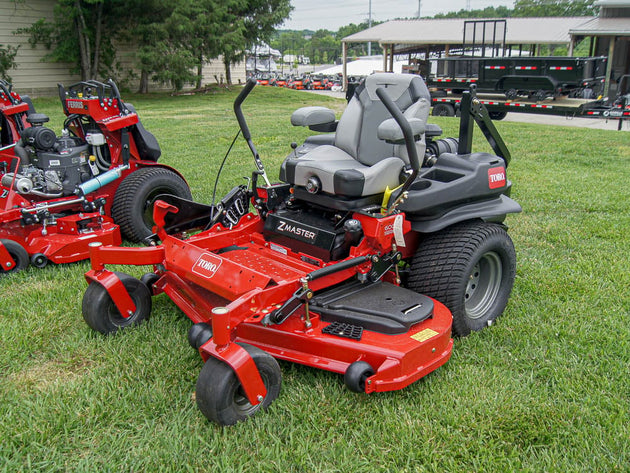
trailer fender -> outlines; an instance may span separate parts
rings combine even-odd
[[[507,90],[514,89],[518,91],[534,91],[543,90],[553,92],[555,92],[558,86],[557,80],[549,76],[536,76],[514,75],[507,75],[500,78],[495,85],[495,90],[503,92]]]

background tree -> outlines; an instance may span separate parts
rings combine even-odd
[[[277,26],[281,24],[289,15],[292,9],[289,0],[231,0],[226,16],[231,21],[229,29],[223,37],[222,51],[227,84],[231,84],[230,66],[244,60],[246,51],[260,41],[268,42],[274,33]]]
[[[51,22],[42,18],[29,27],[18,29],[17,33],[30,33],[30,45],[42,44],[51,51],[44,59],[54,62],[66,62],[78,65],[74,72],[79,72],[82,80],[93,79],[102,74],[106,74],[113,70],[115,51],[113,40],[126,24],[128,1],[122,0],[58,0],[54,9],[54,18]]]
[[[594,6],[595,0],[516,0],[514,5],[513,16],[520,17],[581,16],[596,16],[598,12],[598,7]]]
[[[19,46],[15,47],[7,44],[6,48],[0,43],[0,79],[2,79],[10,82],[12,78],[8,75],[8,71],[16,66],[15,59]]]

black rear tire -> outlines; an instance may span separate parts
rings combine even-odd
[[[8,239],[1,239],[0,241],[4,246],[9,254],[15,262],[15,266],[8,270],[1,266],[0,267],[0,275],[7,274],[20,271],[27,268],[29,264],[30,259],[28,253],[24,247],[15,241]]]
[[[453,315],[453,335],[465,336],[492,324],[503,312],[507,304],[515,278],[516,266],[516,255],[512,241],[503,227],[497,224],[473,221],[454,225],[428,237],[422,241],[412,260],[408,284],[408,288],[432,297],[446,305]]]
[[[198,407],[206,418],[221,425],[232,425],[253,415],[261,409],[266,409],[279,395],[281,384],[281,371],[277,362],[271,355],[256,347],[245,344],[240,344],[249,354],[253,359],[260,374],[267,391],[265,398],[257,405],[251,404],[244,393],[240,381],[232,368],[224,362],[212,357],[207,360],[200,373],[196,387],[196,398]]]
[[[137,170],[126,177],[116,191],[112,207],[112,216],[116,224],[120,226],[123,237],[132,242],[139,242],[153,233],[152,228],[154,224],[152,214],[154,199],[161,194],[171,194],[191,201],[192,197],[189,187],[181,177],[171,170],[163,167],[145,167]]]
[[[149,319],[151,311],[152,303],[150,291],[143,282],[125,273],[115,272],[125,287],[136,306],[135,312],[127,318],[123,317],[115,305],[108,292],[101,284],[94,282],[90,283],[84,295],[82,303],[82,311],[85,322],[94,330],[106,335],[114,333],[121,329],[137,325]]]

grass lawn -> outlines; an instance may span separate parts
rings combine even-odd
[[[155,298],[150,322],[110,338],[90,331],[80,315],[88,262],[26,270],[0,279],[0,471],[244,471],[248,472],[461,471],[630,471],[630,133],[496,122],[513,156],[508,173],[513,185],[512,197],[522,205],[524,213],[507,217],[518,256],[517,279],[505,314],[490,328],[455,341],[452,359],[443,367],[404,390],[367,396],[348,391],[339,375],[282,362],[283,389],[269,410],[233,427],[222,428],[207,421],[196,407],[193,391],[203,361],[187,344],[186,335],[190,322],[164,294]],[[236,91],[198,96],[126,96],[135,105],[146,128],[155,134],[163,150],[161,162],[177,167],[188,180],[196,200],[210,203],[216,170],[238,128],[231,107]],[[291,127],[288,117],[298,106],[323,105],[343,111],[344,101],[288,90],[257,87],[244,105],[252,134],[270,176],[275,177],[291,141],[301,142],[310,131]],[[228,162],[217,191],[220,196],[251,173],[254,164],[244,141],[240,138]],[[63,115],[57,99],[35,100],[38,110],[51,116],[51,126],[59,133]],[[432,118],[450,137],[458,134],[457,118]],[[476,133],[474,150],[490,150],[480,132]],[[140,276],[142,267],[124,269]]]

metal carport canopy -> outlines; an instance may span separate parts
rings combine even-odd
[[[346,37],[342,39],[344,88],[347,78],[346,67],[348,43],[378,42],[384,49],[388,47],[403,46],[398,48],[407,50],[421,46],[450,45],[461,45],[463,41],[464,25],[466,21],[479,21],[496,20],[487,18],[461,18],[456,19],[428,19],[392,20]],[[506,45],[545,44],[563,44],[570,45],[571,39],[569,31],[577,28],[595,17],[552,17],[518,18],[495,18],[506,21]],[[384,55],[383,70],[387,69],[386,59],[388,55]]]

